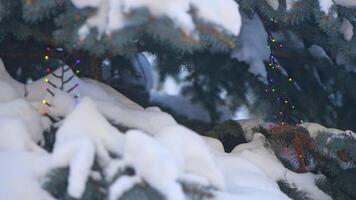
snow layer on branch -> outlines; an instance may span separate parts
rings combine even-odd
[[[198,13],[198,17],[207,21],[215,24],[220,25],[225,29],[237,36],[239,34],[241,25],[241,17],[239,13],[239,6],[235,1],[231,0],[212,0],[208,1],[204,0],[190,0],[191,5],[196,8]]]
[[[256,132],[254,129],[258,129],[259,127],[263,122],[262,120],[250,119],[246,119],[248,120],[238,120],[238,122],[241,126],[243,130],[244,134],[245,137],[248,142],[252,141],[253,137]]]
[[[266,1],[268,4],[269,5],[275,10],[277,10],[279,6],[279,1],[277,0],[266,0]]]
[[[267,73],[265,68],[264,61],[268,60],[269,58],[270,51],[267,47],[267,34],[262,22],[258,15],[255,14],[252,19],[244,14],[242,16],[243,25],[239,37],[240,44],[239,49],[237,49],[230,55],[234,58],[236,58],[240,61],[244,61],[250,65],[249,72],[259,77],[263,82],[267,83]]]
[[[356,6],[356,1],[354,0],[334,0],[335,3],[342,6],[351,8],[355,8]]]
[[[345,40],[350,41],[352,38],[354,34],[353,30],[354,28],[353,26],[348,19],[344,18],[342,23],[340,27],[340,31],[343,35]]]
[[[49,162],[49,158],[48,154],[40,154],[27,152],[20,150],[7,150],[3,151],[0,151],[0,160],[2,161],[0,167],[0,175],[1,179],[0,184],[0,199],[5,200],[19,200],[23,199],[30,200],[55,200],[47,192],[42,189],[40,184],[43,179],[45,175],[50,169]]]
[[[178,182],[178,178],[182,171],[181,166],[172,154],[160,142],[140,131],[136,130],[126,132],[124,152],[123,156],[124,162],[133,167],[138,176],[142,177],[148,184],[160,192],[169,200],[185,200],[182,188]]]
[[[223,189],[225,186],[224,177],[218,169],[216,164],[213,158],[209,152],[209,149],[202,137],[193,131],[181,125],[174,125],[172,126],[168,126],[160,130],[156,135],[157,139],[164,144],[166,148],[170,150],[179,162],[183,164],[184,173],[193,175],[198,176],[210,185],[216,187],[214,188]]]
[[[328,14],[330,9],[333,5],[334,4],[332,0],[319,0],[319,5],[321,10],[326,14]]]
[[[146,181],[150,185],[162,193],[167,199],[176,200],[185,199],[181,186],[177,180],[207,186],[212,186],[218,189],[224,189],[224,179],[206,145],[202,137],[184,127],[179,125],[175,125],[166,128],[162,130],[154,136],[150,136],[139,130],[130,130],[125,135],[125,140],[123,156],[123,161],[117,160],[111,163],[106,172],[110,180],[118,169],[127,166],[135,168],[135,176],[131,177],[124,176],[116,180],[110,189],[111,194],[109,194],[111,199],[115,199],[123,194],[123,192],[142,180]]]
[[[148,9],[151,15],[158,17],[162,17],[165,16],[169,18],[180,28],[187,34],[191,34],[196,31],[192,16],[189,12],[192,7],[196,10],[197,16],[203,20],[218,25],[235,35],[238,35],[240,30],[241,22],[238,5],[234,0],[213,0],[209,1],[197,0],[174,0],[176,1],[158,0],[153,1],[149,0],[100,0],[93,1],[87,0],[72,0],[73,4],[78,8],[91,7],[97,7],[98,11],[96,15],[90,17],[86,22],[79,30],[79,35],[81,39],[85,39],[91,28],[97,28],[100,34],[105,32],[109,34],[114,31],[122,28],[131,23],[127,15],[129,13],[133,10],[144,8]]]
[[[286,9],[289,10],[292,8],[293,8],[294,4],[298,1],[300,0],[286,0]]]
[[[356,1],[354,0],[319,0],[319,5],[321,10],[327,14],[328,14],[330,9],[334,4],[334,3],[338,5],[351,8],[355,8],[356,6]]]
[[[70,171],[67,192],[73,197],[80,198],[84,191],[88,177],[90,173],[93,163],[96,154],[100,165],[104,166],[109,163],[111,159],[108,151],[118,153],[122,152],[123,144],[123,136],[117,129],[110,125],[97,109],[95,104],[90,98],[83,98],[78,106],[66,118],[56,135],[56,141],[53,152],[52,158],[52,163],[54,167],[63,167],[70,166]]]
[[[211,121],[210,118],[209,113],[203,108],[202,104],[192,103],[190,99],[184,96],[180,95],[174,95],[162,94],[158,92],[152,91],[150,93],[150,102],[154,104],[158,104],[162,106],[167,107],[171,109],[176,113],[180,115],[184,116],[190,119],[195,119],[207,122]],[[179,107],[176,106],[179,105]]]
[[[153,135],[157,133],[157,132],[165,127],[178,124],[177,123],[172,116],[164,112],[156,111],[149,108],[145,110],[141,109],[132,109],[128,108],[121,104],[117,103],[113,104],[113,103],[102,102],[98,101],[98,107],[101,113],[108,119],[115,124],[120,124],[132,128],[136,128],[142,130],[149,133]]]
[[[301,126],[309,131],[310,136],[315,139],[319,134],[324,132],[331,133],[337,135],[343,134],[347,131],[338,130],[340,129],[331,128],[327,128],[321,125],[316,123],[305,122],[300,125]]]

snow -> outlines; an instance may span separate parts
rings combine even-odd
[[[12,85],[5,81],[0,80],[0,89],[1,93],[0,98],[0,102],[4,102],[13,100],[19,98],[20,98],[20,96],[16,90]]]
[[[196,13],[198,17],[205,21],[222,27],[222,28],[235,35],[239,34],[241,23],[238,4],[232,0],[212,0],[208,2],[201,0],[177,0],[173,1],[159,0],[154,1],[146,0],[103,0],[99,1],[79,0],[71,0],[77,8],[94,7],[98,8],[96,15],[91,16],[79,30],[78,32],[81,40],[85,39],[89,33],[91,28],[98,28],[99,36],[104,33],[109,34],[116,30],[120,30],[132,22],[128,15],[131,11],[143,8],[147,9],[151,15],[158,17],[165,16],[171,19],[177,27],[181,28],[186,34],[193,36],[196,28],[192,17],[189,12],[192,7],[196,9]]]
[[[120,124],[128,127],[135,128],[146,131],[151,134],[156,134],[160,130],[165,127],[177,124],[177,123],[172,116],[164,112],[151,111],[152,109],[143,110],[139,109],[131,109],[119,104],[115,104],[104,102],[98,102],[98,107],[101,113],[109,120],[115,124]]]
[[[31,151],[44,152],[44,150],[39,147],[35,142],[31,140],[30,134],[27,132],[27,128],[25,123],[20,119],[17,117],[7,117],[1,116],[0,119],[0,151],[3,150],[15,149],[18,150]]]
[[[258,15],[255,14],[251,19],[244,14],[242,16],[242,21],[243,23],[240,35],[239,36],[239,48],[232,52],[231,57],[236,58],[240,61],[244,61],[250,65],[249,72],[259,77],[261,81],[267,83],[267,72],[265,68],[264,62],[269,60],[270,51],[267,46],[268,46],[267,41],[267,34],[262,22]]]
[[[136,130],[126,132],[124,152],[123,156],[124,162],[130,166],[134,166],[135,172],[153,187],[163,194],[169,200],[184,200],[184,194],[181,186],[177,181],[178,177],[180,174],[181,170],[177,160],[157,141],[150,136],[140,131]],[[139,146],[141,148],[136,148]]]
[[[334,4],[333,0],[319,0],[319,5],[321,10],[326,14],[328,14],[330,9],[333,5]]]
[[[293,8],[294,4],[300,0],[286,0],[286,7],[287,11]]]
[[[109,124],[106,120],[99,112],[94,102],[87,97],[82,99],[78,106],[66,118],[56,134],[56,141],[52,156],[52,165],[55,167],[64,167],[69,165],[70,169],[68,189],[67,190],[71,197],[80,198],[83,194],[90,171],[93,164],[95,155],[97,155],[100,165],[105,166],[110,160],[109,152],[122,152],[123,135],[115,128]]]
[[[99,5],[101,2],[101,0],[89,0],[91,1],[83,0],[72,0],[72,2],[76,7],[81,9],[85,7],[95,7],[99,6]]]
[[[318,45],[313,44],[313,45],[310,46],[308,50],[313,57],[316,58],[323,59],[327,59],[331,64],[332,62],[332,61],[323,48]]]
[[[62,91],[54,88],[46,83],[50,81],[56,85],[61,86],[62,82],[51,74],[49,75],[26,86],[28,93],[27,99],[35,105],[38,111],[47,113],[51,116],[56,118],[68,115],[75,107],[76,102],[74,99],[74,94],[80,94],[78,101],[85,97],[91,98],[97,105],[98,109],[102,115],[111,122],[129,127],[141,129],[149,133],[153,134],[163,127],[166,126],[177,124],[173,117],[166,113],[162,112],[153,111],[149,109],[146,110],[109,86],[91,79],[81,79],[75,76],[68,83],[64,85],[64,91],[76,84],[79,85],[72,92],[68,93]],[[64,75],[64,81],[75,74],[73,72],[70,68]],[[55,95],[53,98],[45,89],[50,88]],[[58,75],[62,73],[62,69],[59,68],[53,72]],[[50,107],[42,103],[45,98],[52,106]],[[64,66],[65,70],[68,66]]]
[[[356,1],[352,0],[319,0],[319,5],[321,10],[326,14],[328,14],[330,9],[334,4],[334,3],[338,5],[350,8],[355,8],[356,6]]]
[[[340,27],[340,31],[343,35],[345,40],[350,41],[352,38],[354,33],[353,32],[353,26],[348,19],[344,18],[342,23]],[[356,3],[355,4],[356,6]]]
[[[26,127],[26,130],[30,136],[34,143],[39,143],[37,142],[43,141],[43,136],[42,134],[45,129],[47,129],[49,124],[45,124],[44,121],[45,122],[40,115],[28,102],[23,99],[18,99],[4,103],[0,103],[0,116],[11,117],[17,118],[22,120],[22,121]]]
[[[0,175],[1,179],[0,184],[0,199],[13,200],[18,200],[22,199],[31,200],[55,200],[48,193],[41,188],[41,183],[45,175],[50,169],[49,162],[49,156],[46,154],[31,153],[20,150],[2,150],[0,153],[0,160],[2,161],[0,167]]]
[[[45,176],[52,168],[69,167],[69,172],[67,192],[71,197],[80,199],[85,189],[88,177],[93,176],[92,167],[96,158],[103,171],[106,180],[114,183],[110,186],[108,196],[110,200],[117,199],[134,185],[145,182],[161,193],[169,200],[184,200],[185,196],[180,182],[187,182],[204,186],[212,186],[215,199],[290,199],[280,191],[276,181],[283,180],[305,193],[311,198],[317,200],[330,200],[330,197],[316,187],[314,180],[322,176],[309,173],[297,174],[285,168],[270,149],[265,145],[264,136],[252,130],[263,123],[258,120],[239,120],[249,143],[239,145],[228,155],[219,140],[201,136],[176,122],[173,117],[156,107],[143,108],[108,86],[93,80],[74,77],[72,80],[80,84],[72,94],[53,88],[54,98],[43,89],[47,86],[44,78],[27,85],[28,99],[19,98],[0,103],[0,160],[4,161],[0,166],[0,199],[16,200],[20,199],[39,200],[50,200],[55,199],[40,187]],[[42,132],[49,125],[31,104],[39,104],[42,98],[46,98],[54,106],[48,108],[49,114],[64,117],[56,134],[56,141],[52,154],[49,154],[35,144],[43,140]],[[312,123],[300,124],[311,132],[312,137],[316,137],[322,129],[335,134],[332,138],[341,137],[346,134],[356,137],[355,133],[326,128]],[[113,181],[115,173],[130,166],[136,171],[134,176],[122,176]],[[110,124],[108,121],[140,130],[130,130],[123,134]],[[80,97],[76,99],[72,95],[80,92]],[[12,82],[11,77],[7,77],[6,84]],[[112,158],[109,153],[116,154],[119,158]],[[11,84],[10,91],[17,91]],[[56,81],[50,74],[47,78]]]
[[[206,122],[207,122],[211,121],[209,113],[204,108],[201,104],[196,103],[192,103],[190,99],[181,95],[172,95],[162,94],[158,92],[152,91],[150,94],[150,100],[151,104],[158,104],[162,106],[172,109],[176,114],[184,116],[190,119],[194,119],[199,120]],[[179,107],[176,106],[179,105]]]
[[[156,189],[169,199],[185,199],[184,194],[180,185],[177,181],[180,180],[197,183],[208,186],[210,185],[220,189],[224,189],[224,180],[222,174],[218,169],[203,139],[199,135],[180,125],[175,125],[162,130],[152,137],[139,130],[131,130],[126,132],[123,156],[123,160],[111,162],[106,172],[109,177],[113,177],[117,169],[127,166],[133,167],[135,171],[135,176],[131,177],[124,176],[115,181],[110,190],[112,198],[120,196],[123,192],[142,180],[146,181],[148,184]]]
[[[203,136],[202,136],[210,150],[211,151],[224,152],[224,148],[222,143],[217,139],[209,137]]]
[[[342,6],[351,8],[355,8],[356,6],[356,1],[354,0],[334,0],[335,3]]]
[[[248,119],[244,120],[238,120],[238,122],[241,126],[244,132],[244,135],[246,139],[248,142],[252,141],[253,137],[255,133],[254,129],[259,128],[263,121],[261,120],[251,119]]]
[[[219,192],[214,193],[215,195],[215,196],[214,200],[258,200],[262,199],[265,200],[281,200],[290,199],[288,198],[282,197],[278,195],[272,194],[270,194],[264,191],[260,191],[255,189],[249,190],[250,189],[245,189],[240,191],[242,192],[239,194],[233,194],[229,193]]]
[[[261,133],[256,133],[253,137],[252,141],[245,144],[241,144],[234,148],[232,154],[236,155],[248,160],[256,165],[266,173],[266,175],[276,181],[280,180],[284,180],[298,189],[306,193],[306,195],[312,199],[319,200],[331,200],[331,197],[326,194],[319,189],[315,184],[315,180],[321,177],[320,175],[315,175],[311,173],[299,174],[293,172],[283,166],[272,151],[266,148],[264,144],[264,137]]]
[[[120,199],[120,198],[123,194],[131,189],[137,184],[141,183],[141,179],[137,176],[134,177],[124,176],[122,177],[121,177],[112,184],[109,189],[109,195],[108,200],[115,200]]]
[[[64,65],[66,66],[60,67],[48,75],[42,78],[31,83],[26,85],[27,96],[26,97],[37,109],[43,113],[49,112],[47,106],[42,103],[43,100],[47,100],[51,105],[52,98],[49,92],[46,91],[47,88],[53,92],[59,93],[56,91],[62,88],[63,92],[71,89],[75,84],[81,85],[81,81],[68,66]],[[81,93],[76,86],[69,94],[73,96],[73,97],[77,94]],[[63,76],[63,80],[67,80],[70,79],[69,83],[63,84],[61,78],[57,78],[56,76]],[[68,114],[63,112],[58,113],[61,114]],[[63,72],[68,69],[69,71]],[[65,105],[67,106],[68,101]],[[60,117],[62,116],[57,116]]]
[[[257,190],[272,194],[273,193],[280,196],[280,199],[287,199],[284,194],[280,191],[278,186],[276,182],[265,174],[263,170],[262,170],[254,164],[247,160],[238,156],[232,154],[222,153],[215,153],[215,158],[220,170],[224,173],[225,178],[227,187],[225,191],[237,194],[241,193],[244,190],[250,189],[251,190]]]
[[[266,0],[266,1],[268,4],[269,5],[275,10],[277,10],[279,6],[279,1],[277,0]]]
[[[254,164],[246,159],[238,155],[229,153],[225,153],[222,145],[219,140],[212,138],[204,137],[205,140],[209,147],[210,152],[211,152],[216,163],[219,169],[223,174],[225,182],[226,187],[223,192],[218,192],[214,195],[217,195],[215,199],[290,199],[280,191],[278,186],[275,181],[275,180],[266,175],[264,171]]]
[[[62,84],[61,80],[50,74],[42,78],[31,83],[26,85],[26,89],[28,94],[26,98],[40,111],[44,110],[52,116],[62,117],[69,113],[73,108],[73,100],[74,96],[78,94],[80,98],[81,97],[87,96],[97,101],[102,101],[113,104],[118,103],[128,108],[140,109],[142,110],[143,108],[109,86],[94,80],[85,78],[81,79],[75,75],[71,68],[63,74],[63,79],[66,80],[73,76],[74,76],[68,83],[64,84],[62,91],[65,91],[77,84],[79,85],[69,93],[61,92],[59,88]],[[45,99],[51,104],[58,104],[61,108],[55,106],[51,109],[47,108],[49,107],[41,102]],[[62,75],[62,68],[60,67],[53,72],[53,73],[58,75]],[[52,97],[49,92],[45,91],[47,87],[54,93],[56,93],[55,98]],[[57,89],[50,85],[49,82],[50,82],[57,86]],[[69,66],[64,66],[65,70]],[[72,99],[67,96],[70,95]]]
[[[6,70],[3,62],[1,58],[0,59],[0,88],[2,92],[4,88],[4,91],[10,92],[9,95],[10,96],[4,95],[5,93],[0,94],[0,101],[2,101],[2,98],[7,98],[8,100],[10,100],[14,98],[15,96],[18,97],[24,97],[25,95],[25,88],[23,84],[13,79]],[[15,91],[12,90],[15,89]],[[8,98],[12,98],[10,99],[8,99]]]
[[[146,90],[146,91],[150,91],[153,87],[154,83],[154,79],[152,70],[152,66],[145,54],[141,53],[137,53],[130,59],[132,63],[134,70],[139,73],[141,77],[137,79],[133,80],[131,78],[131,82],[132,81],[139,85],[143,86]],[[126,80],[129,81],[130,80]]]
[[[166,94],[171,96],[175,95],[179,95],[181,93],[182,85],[179,85],[177,81],[171,76],[167,75],[165,78],[164,82],[163,80],[162,88],[160,90],[165,92]]]
[[[241,105],[243,106],[238,107],[235,112],[233,116],[232,117],[233,120],[240,120],[252,118],[249,116],[251,116],[250,112],[247,106],[245,105]]]
[[[222,174],[218,169],[212,157],[209,153],[209,149],[206,144],[203,138],[193,131],[181,125],[173,125],[162,129],[158,132],[156,136],[160,142],[161,142],[178,158],[176,159],[183,163],[184,172],[190,174],[196,175],[206,179],[209,184],[219,189],[223,189],[225,185]]]
[[[208,1],[204,0],[191,0],[191,3],[194,8],[197,8],[199,18],[203,19],[207,21],[221,26],[236,36],[239,35],[241,24],[241,17],[239,13],[239,8],[238,4],[234,1],[230,0],[212,0]]]
[[[300,126],[308,130],[311,137],[315,139],[320,133],[325,132],[336,134],[341,134],[345,132],[345,131],[340,130],[332,128],[327,128],[321,125],[316,123],[305,122],[301,124],[300,125]]]
[[[67,93],[59,89],[54,89],[52,90],[55,96],[56,97],[54,97],[48,93],[46,95],[45,99],[51,103],[49,104],[53,105],[47,109],[48,113],[50,113],[52,116],[63,117],[67,116],[75,107],[76,103],[75,99]]]

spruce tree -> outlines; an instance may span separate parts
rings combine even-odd
[[[229,26],[204,19],[200,14],[197,6],[190,4],[189,11],[194,27],[193,31],[185,26],[177,26],[176,20],[166,13],[157,16],[149,7],[143,6],[121,12],[119,7],[110,11],[116,18],[124,21],[123,26],[118,28],[118,22],[106,22],[108,15],[100,19],[99,14],[108,13],[104,4],[110,1],[92,1],[90,6],[85,6],[85,1],[75,0],[0,0],[0,55],[11,74],[22,82],[42,77],[47,73],[45,68],[49,66],[47,57],[59,59],[68,64],[73,64],[79,56],[81,63],[78,67],[83,75],[104,81],[114,83],[115,77],[104,77],[101,71],[103,60],[108,59],[115,64],[113,68],[128,72],[126,76],[135,79],[135,72],[131,73],[129,58],[139,53],[148,52],[155,55],[158,69],[162,77],[169,75],[177,78],[182,68],[189,74],[183,78],[191,83],[183,89],[183,93],[190,96],[193,101],[199,102],[209,111],[212,122],[220,119],[219,107],[226,106],[233,112],[241,105],[246,105],[252,113],[271,121],[298,123],[302,121],[312,121],[339,128],[356,129],[354,121],[356,114],[353,109],[356,105],[356,40],[352,33],[356,22],[356,6],[353,0],[235,0],[239,14],[242,18],[241,31],[229,29]],[[222,9],[221,16],[235,8],[217,4]],[[241,18],[223,20],[227,23],[239,25]],[[172,11],[178,11],[180,4],[176,4]],[[120,85],[122,90],[132,87]],[[249,29],[249,24],[253,27],[260,29]]]

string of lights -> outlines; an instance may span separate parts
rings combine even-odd
[[[291,83],[296,84],[294,79],[290,76],[288,74],[283,67],[279,62],[275,55],[274,51],[277,47],[278,49],[284,48],[284,44],[278,41],[274,38],[272,34],[266,27],[267,35],[268,35],[267,40],[267,44],[270,51],[269,61],[268,65],[273,73],[269,73],[268,82],[265,92],[271,94],[275,98],[277,103],[280,104],[279,110],[274,116],[274,120],[281,123],[283,125],[291,122],[288,120],[293,118],[292,113],[296,107],[293,103],[292,99],[290,99],[277,83],[282,82],[275,79],[282,79],[286,76],[287,82]],[[277,23],[279,20],[271,18],[273,19],[269,20],[273,23]],[[303,120],[293,120],[296,121],[296,124],[303,123]],[[283,76],[279,76],[282,74]]]
[[[61,61],[59,69],[60,69],[60,73],[59,75],[50,69],[50,67],[46,67],[47,76],[44,80],[45,84],[45,91],[47,92],[53,97],[55,96],[54,89],[59,89],[68,93],[70,93],[79,86],[79,82],[76,83],[68,89],[65,88],[65,85],[71,82],[75,76],[80,74],[80,70],[79,69],[75,70],[75,74],[73,69],[78,65],[81,63],[80,59],[76,59],[75,63],[71,65],[66,65]],[[47,54],[48,54],[52,51],[62,52],[65,50],[62,48],[57,48],[53,49],[50,47],[46,47],[45,50]],[[53,107],[53,106],[47,99],[43,99],[42,102],[45,105],[49,107]],[[46,55],[44,57],[45,62],[47,62],[51,59],[49,55]],[[71,72],[72,70],[73,74],[66,78],[65,76],[67,72]],[[80,95],[81,94],[77,93],[73,96],[76,100]],[[59,80],[60,85],[56,84],[58,82],[52,80],[52,77]],[[62,59],[66,61],[68,57]]]

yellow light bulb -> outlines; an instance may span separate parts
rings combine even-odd
[[[45,80],[45,81],[47,84],[49,80],[48,79],[47,77]]]
[[[48,58],[50,57],[46,55],[44,58],[46,60],[50,59]]]
[[[43,100],[42,102],[43,104],[47,104],[47,100]]]

